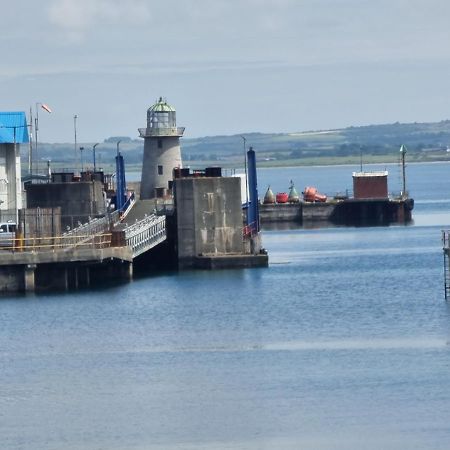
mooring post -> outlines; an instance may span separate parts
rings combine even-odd
[[[85,278],[86,286],[89,287],[90,287],[91,283],[90,268],[89,266],[86,266],[85,271]]]
[[[132,281],[133,277],[133,263],[131,262],[124,261],[122,264],[122,275],[124,279],[128,281]]]
[[[24,266],[24,287],[25,291],[30,292],[31,292],[35,290],[35,274],[36,264],[28,264]]]
[[[59,281],[58,286],[66,291],[68,291],[69,287],[69,277],[68,268],[66,267],[64,267],[59,277],[58,278]]]

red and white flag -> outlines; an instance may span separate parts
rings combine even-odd
[[[41,104],[41,107],[49,113],[53,112],[52,111],[48,106],[49,105],[43,104]]]

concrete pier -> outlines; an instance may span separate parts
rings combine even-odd
[[[207,176],[201,177],[181,177],[175,180],[175,206],[177,229],[177,237],[178,265],[180,269],[196,268],[205,269],[217,269],[247,267],[260,267],[268,265],[268,255],[262,251],[260,238],[259,234],[244,235],[242,211],[240,178],[231,177]]]
[[[189,262],[191,268],[211,270],[216,270],[234,268],[243,268],[268,267],[268,257],[267,253],[254,254],[242,254],[234,255],[230,254],[226,255],[204,255],[193,258]]]
[[[260,219],[262,224],[293,222],[303,225],[309,226],[319,223],[329,223],[337,225],[358,226],[384,225],[396,223],[409,223],[412,219],[412,211],[414,204],[413,199],[345,199],[347,200],[320,202],[315,203],[309,202],[304,202],[289,204],[260,204]]]
[[[114,247],[99,249],[77,249],[41,252],[14,252],[0,251],[0,292],[21,292],[45,290],[63,290],[85,288],[97,283],[109,280],[116,280],[131,281],[133,274],[132,257],[131,250],[127,247],[114,248]]]

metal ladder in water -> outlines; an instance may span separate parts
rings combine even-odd
[[[449,239],[450,235],[450,231],[442,231],[442,242],[443,246],[444,264],[444,287],[445,299],[447,302],[450,298],[450,259],[449,255],[450,249],[450,244]]]

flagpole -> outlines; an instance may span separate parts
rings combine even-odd
[[[35,128],[35,147],[34,158],[36,161],[36,173],[38,174],[39,167],[38,150],[38,142],[39,120],[39,107],[41,107],[50,114],[52,111],[47,105],[40,102],[36,102],[35,107],[36,107]],[[32,167],[32,159],[30,163],[31,169]],[[31,112],[31,107],[30,110]]]
[[[36,161],[36,173],[38,174],[39,167],[38,156],[38,139],[39,123],[38,106],[42,105],[41,104],[40,102],[36,102],[36,109],[35,128],[35,148],[34,157]]]
[[[74,170],[76,173],[77,163],[77,120],[78,116],[76,113],[73,117],[74,125],[74,166]]]
[[[32,163],[33,143],[33,123],[32,106],[30,106],[30,136],[29,145],[28,164],[28,171],[31,177],[32,173]]]

